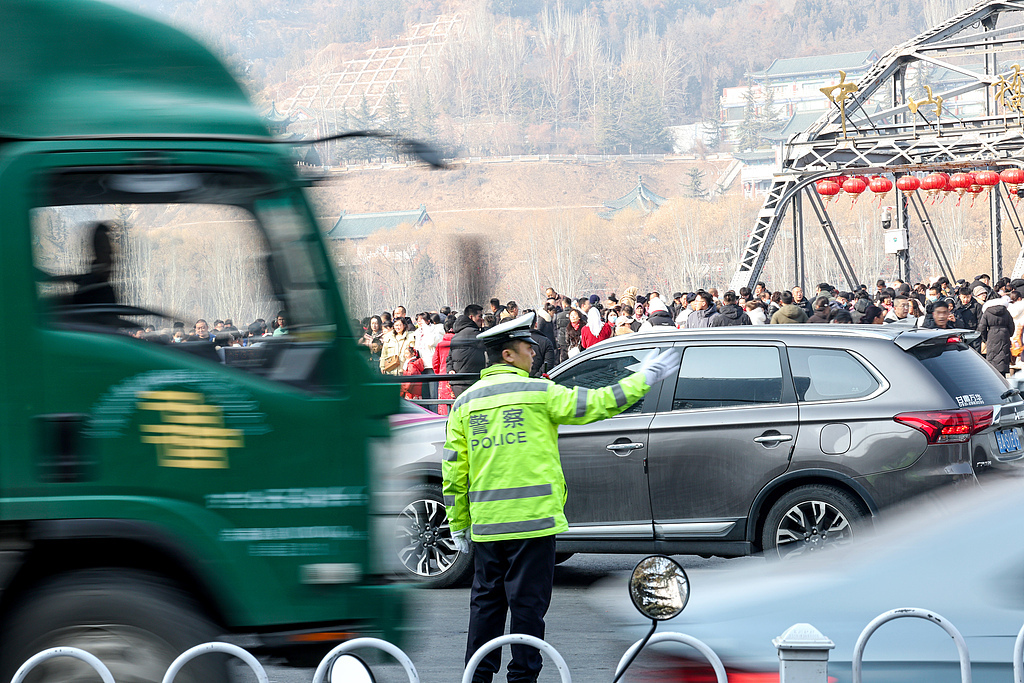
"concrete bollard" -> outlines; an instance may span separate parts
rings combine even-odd
[[[792,626],[772,641],[778,652],[780,663],[780,683],[827,683],[828,679],[827,667],[830,650],[836,645],[811,624],[801,623]]]

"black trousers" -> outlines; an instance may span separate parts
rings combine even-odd
[[[510,632],[543,638],[545,630],[544,616],[550,604],[555,562],[555,536],[547,536],[539,538],[474,543],[475,569],[472,592],[466,663],[482,645],[504,633],[507,612],[511,611]],[[507,671],[508,682],[536,681],[542,667],[542,654],[532,646],[512,645],[512,658]],[[473,683],[489,683],[501,667],[501,649],[496,649],[487,655],[474,674]]]

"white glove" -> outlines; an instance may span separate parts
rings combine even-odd
[[[452,539],[457,550],[462,553],[468,553],[470,550],[470,541],[467,535],[467,529],[462,529],[460,530],[451,532]]]
[[[658,382],[678,372],[680,357],[679,349],[670,348],[660,353],[653,349],[642,362],[637,371],[644,374],[648,386],[653,386]]]

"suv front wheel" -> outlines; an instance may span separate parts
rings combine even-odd
[[[397,552],[406,576],[422,586],[434,588],[448,587],[463,583],[471,576],[473,569],[472,548],[469,553],[463,553],[456,549],[450,531],[440,486],[436,484],[423,484],[412,489],[403,510],[398,515],[396,532]]]
[[[833,486],[816,484],[798,487],[783,495],[770,509],[766,517],[761,538],[762,548],[766,556],[788,558],[849,544],[857,533],[867,527],[867,520],[858,501],[846,491]]]

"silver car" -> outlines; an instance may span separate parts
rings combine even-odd
[[[891,326],[772,325],[631,334],[604,341],[551,371],[550,379],[565,386],[600,387],[630,374],[651,349],[682,348],[681,363],[675,381],[665,380],[621,415],[595,424],[559,428],[559,448],[569,493],[566,511],[571,528],[556,541],[563,558],[575,552],[650,553],[738,556],[764,551],[777,555],[797,555],[853,539],[882,508],[940,487],[976,485],[975,467],[1011,463],[1024,457],[1020,444],[1024,405],[1002,377],[955,332]],[[440,585],[453,582],[469,569],[445,538],[443,511],[434,530],[406,529],[410,542],[425,535],[433,544],[408,551],[421,569],[408,568],[417,577]],[[439,419],[434,443],[404,464],[405,471],[420,478],[435,503],[440,501],[440,452],[443,433]],[[421,550],[437,554],[437,562],[424,562]],[[413,498],[412,508],[427,506],[428,498]]]
[[[730,682],[767,683],[779,681],[779,657],[771,641],[795,623],[810,623],[836,644],[829,657],[829,682],[850,683],[854,646],[861,631],[875,616],[892,609],[917,606],[941,615],[960,631],[968,645],[974,683],[1004,683],[1013,679],[1012,658],[1015,638],[1024,621],[1024,583],[1021,579],[1024,552],[1024,483],[1019,477],[999,482],[986,481],[980,489],[965,495],[947,496],[930,495],[879,523],[871,536],[851,546],[785,563],[752,562],[736,569],[690,570],[690,599],[682,615],[661,625],[663,631],[678,631],[701,639],[719,655],[728,670]],[[961,679],[955,643],[937,625],[918,619],[902,619],[883,625],[867,643],[864,660],[864,681],[873,682],[898,680],[902,683],[952,683]],[[710,667],[692,650],[679,646],[666,646],[647,656],[658,680],[700,683],[715,681]],[[639,639],[650,625],[639,623],[633,610],[623,605],[622,617],[638,624],[628,630],[630,640]]]

